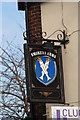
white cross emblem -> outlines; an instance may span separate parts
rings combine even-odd
[[[51,79],[48,74],[47,68],[48,70],[49,66],[50,60],[49,58],[46,58],[46,62],[44,64],[41,58],[39,57],[38,56],[38,60],[40,64],[40,66],[42,69],[42,76],[41,74],[40,78],[42,81],[45,74],[47,78],[47,81]]]

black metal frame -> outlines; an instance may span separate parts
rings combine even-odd
[[[62,30],[58,30],[53,33],[53,34],[51,34],[51,37],[54,33],[56,33],[56,32],[61,32],[57,35],[57,39],[55,40],[55,39],[44,39],[44,37],[42,37],[42,35],[43,33],[41,33],[41,38],[36,38],[35,36],[32,35],[32,39],[30,38],[30,40],[29,40],[29,33],[26,31],[23,33],[23,36],[24,36],[24,40],[26,40],[28,44],[33,43],[33,44],[37,42],[38,43],[38,42],[41,42],[42,43],[44,41],[44,42],[53,43],[54,46],[54,43],[60,43],[60,45],[64,45],[64,50],[66,48],[66,44],[68,44],[69,43],[69,40],[66,34],[65,34],[65,30],[62,31]],[[46,32],[44,32],[45,33],[45,36],[48,34]],[[25,33],[27,33],[25,34]],[[42,38],[42,39],[41,39]]]
[[[32,44],[34,43],[30,44],[32,43],[28,44],[24,44],[24,48],[25,60],[25,68],[26,72],[27,88],[27,98],[29,102],[37,102],[52,103],[65,103],[64,88],[63,70],[62,61],[62,55],[61,46],[55,46],[52,44],[51,43],[47,44],[48,42],[45,44]],[[56,49],[57,53],[57,64],[58,74],[56,78],[57,83],[54,83],[54,82],[50,84],[50,85],[46,87],[37,81],[38,82],[36,82],[37,86],[34,85],[34,80],[36,81],[36,78],[34,72],[34,63],[32,62],[33,58],[31,58],[31,54],[30,56],[31,51],[35,50],[33,51],[40,50],[41,50],[54,52]],[[52,93],[52,95],[49,95],[47,96],[45,95],[49,93]],[[58,86],[59,84],[59,88],[57,88]],[[58,97],[55,97],[57,96],[58,94]],[[56,96],[54,96],[55,94]],[[35,87],[32,87],[33,86]]]

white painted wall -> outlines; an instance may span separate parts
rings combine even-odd
[[[62,52],[63,58],[63,64],[64,76],[64,80],[65,96],[65,102],[68,103],[72,103],[70,104],[75,106],[78,104],[74,103],[78,101],[78,32],[77,32],[75,33],[71,36],[69,40],[70,40],[70,42],[66,47],[66,49],[63,48]],[[42,31],[46,31],[47,32],[47,36],[46,38],[53,32],[58,29],[62,29],[61,30],[65,29],[63,25],[62,24],[62,3],[60,2],[48,2],[46,3],[42,3],[41,6],[41,10],[42,26]],[[74,2],[70,3],[66,2],[67,3],[63,3],[63,12],[64,24],[66,25],[68,30],[68,34],[69,34],[75,30],[79,29],[78,28],[78,3],[72,3]],[[50,38],[52,39],[56,38],[56,34],[55,34]]]

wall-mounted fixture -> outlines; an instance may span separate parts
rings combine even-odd
[[[48,46],[47,47],[49,47],[49,45],[53,44],[54,45],[56,45],[58,42],[59,44],[58,45],[64,45],[64,50],[66,48],[66,44],[70,43],[69,42],[69,40],[66,34],[65,35],[65,30],[58,30],[59,33],[60,31],[60,34],[57,34],[57,39],[56,40],[54,39],[44,39],[44,37],[41,38],[43,39],[39,38],[38,38],[32,35],[32,37],[34,38],[30,39],[30,43],[35,43],[41,41],[41,45],[43,43]],[[26,40],[28,44],[28,40],[29,41],[27,36],[28,34],[28,32],[26,36],[26,32],[23,33],[24,39],[25,40]],[[43,33],[46,35],[46,32]],[[51,36],[53,35],[52,33]],[[58,31],[56,31],[56,32],[57,32]],[[55,32],[54,31],[54,33],[55,33]],[[42,36],[42,33],[41,34]],[[45,44],[45,43],[46,43],[47,44]]]

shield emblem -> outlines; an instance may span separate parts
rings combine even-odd
[[[37,80],[43,84],[46,85],[48,85],[54,81],[56,77],[57,70],[56,63],[51,57],[47,56],[41,56],[37,57],[37,58],[35,62],[35,66],[36,70],[35,68],[36,76]]]

